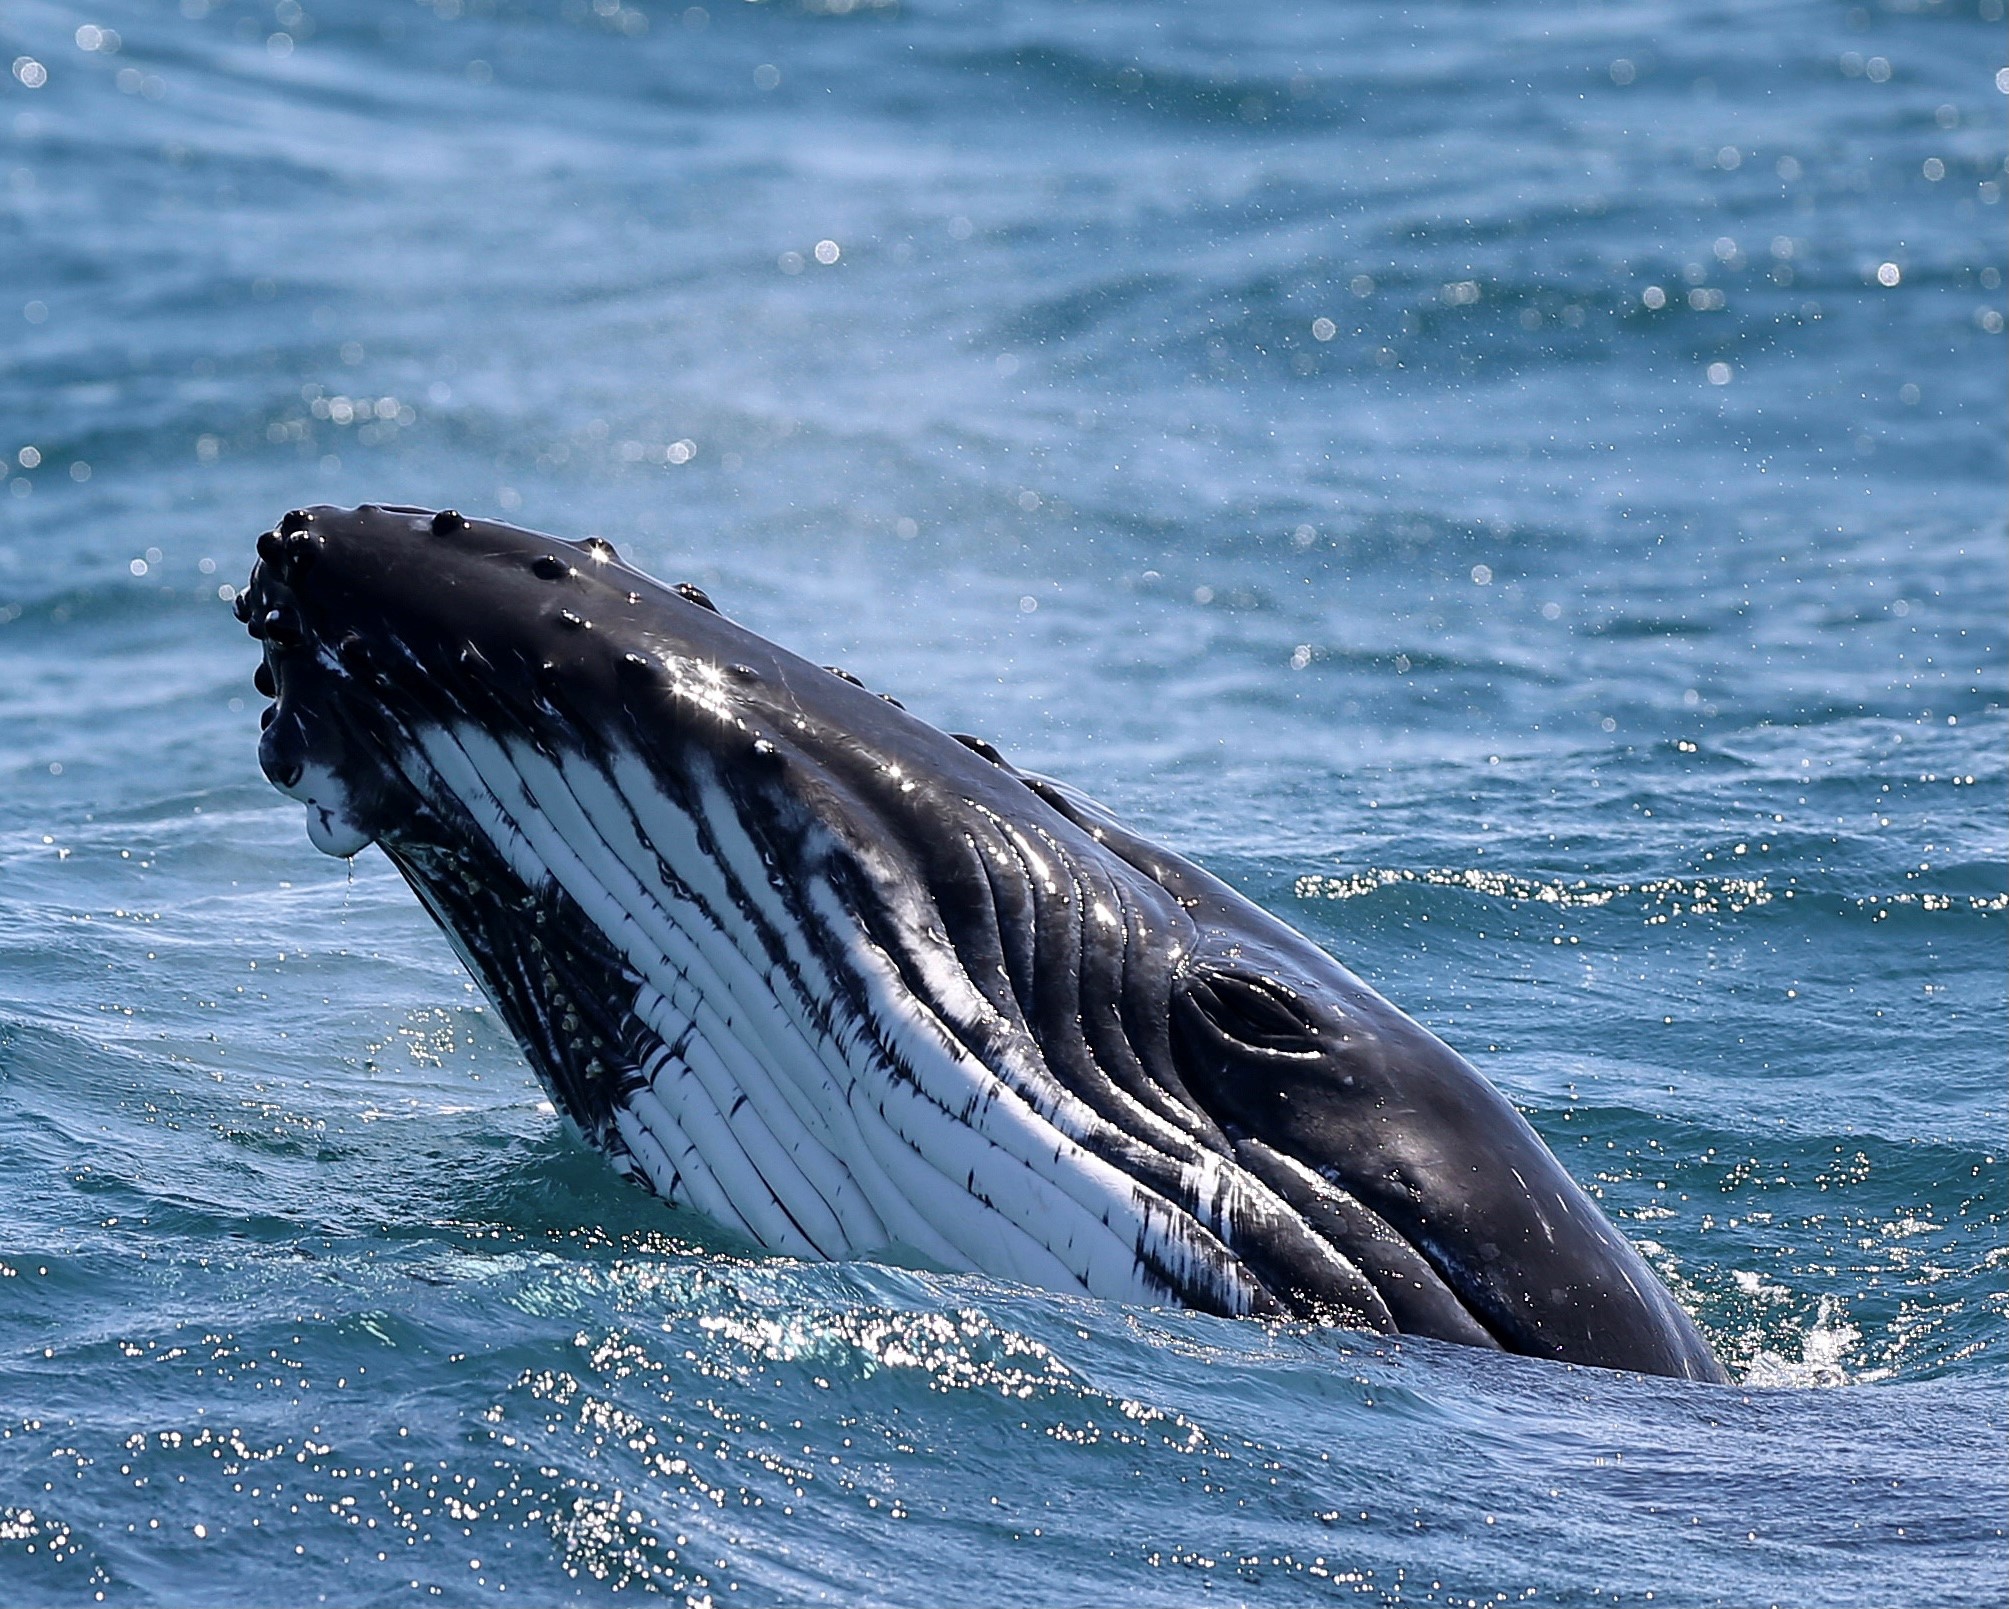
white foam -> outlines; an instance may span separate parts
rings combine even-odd
[[[1849,1360],[1861,1338],[1861,1331],[1851,1322],[1843,1306],[1832,1296],[1824,1295],[1818,1301],[1815,1317],[1801,1337],[1801,1358],[1793,1359],[1771,1349],[1760,1350],[1753,1359],[1743,1382],[1747,1386],[1796,1389],[1835,1388],[1880,1377],[1882,1371],[1852,1368]]]

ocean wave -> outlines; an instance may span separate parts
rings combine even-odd
[[[1371,868],[1344,874],[1302,873],[1292,888],[1300,900],[1353,900],[1408,885],[1456,890],[1512,905],[1527,904],[1570,910],[1617,910],[1643,915],[1650,926],[1680,916],[1741,915],[1779,902],[1804,901],[1827,909],[1867,913],[1877,920],[1899,910],[1993,915],[2009,911],[2009,895],[1922,891],[1851,893],[1788,873],[1777,877],[1673,876],[1637,880],[1535,879],[1488,869]]]

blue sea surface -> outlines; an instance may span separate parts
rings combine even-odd
[[[0,42],[0,1603],[584,1602],[654,1592],[702,1603],[1979,1605],[2009,1591],[2009,945],[2003,3],[1198,4],[533,0],[4,0]],[[1342,1331],[1128,1308],[917,1268],[771,1258],[624,1185],[562,1128],[505,1031],[384,859],[327,860],[256,768],[255,653],[228,608],[259,532],[292,505],[369,500],[441,505],[616,543],[651,572],[704,585],[736,619],[1089,792],[1311,934],[1495,1078],[1693,1311],[1738,1383],[1708,1388]]]

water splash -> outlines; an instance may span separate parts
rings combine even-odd
[[[1796,1360],[1772,1349],[1759,1350],[1747,1370],[1743,1384],[1756,1387],[1800,1389],[1831,1389],[1885,1378],[1888,1370],[1851,1368],[1850,1360],[1863,1337],[1838,1298],[1824,1294],[1819,1300],[1814,1318],[1801,1335],[1800,1355]],[[1761,1289],[1754,1280],[1751,1290]]]

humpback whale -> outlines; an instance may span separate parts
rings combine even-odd
[[[264,535],[236,612],[263,647],[261,769],[305,808],[310,841],[336,857],[379,844],[495,1005],[558,1107],[621,1173],[776,1253],[825,1260],[887,1253],[1101,1299],[1313,1320],[1611,1368],[1719,1382],[1726,1376],[1689,1316],[1520,1115],[1467,1061],[1295,930],[1064,784],[1016,767],[984,740],[942,732],[844,673],[806,662],[725,617],[699,589],[650,579],[598,538],[576,543],[447,511],[372,505],[294,510]]]

